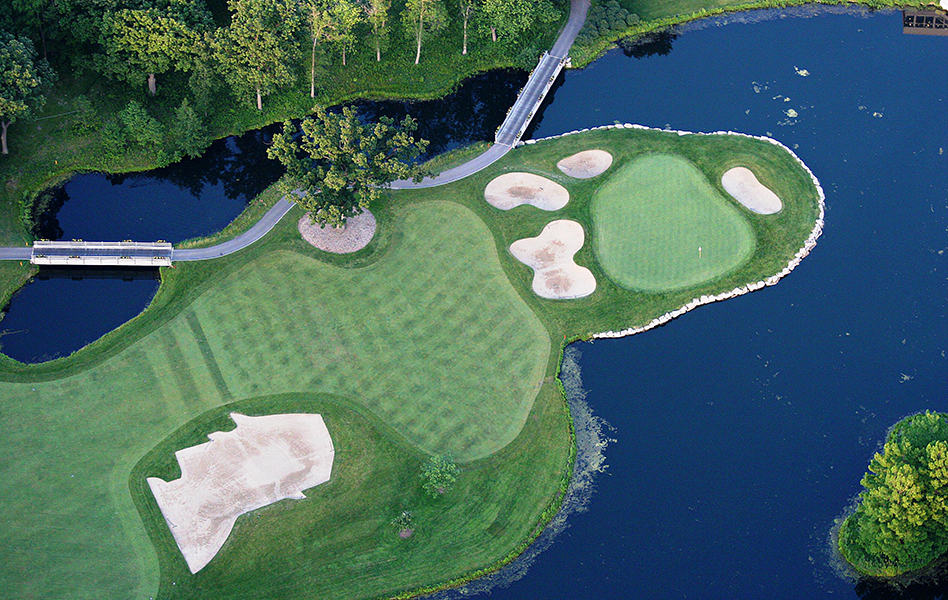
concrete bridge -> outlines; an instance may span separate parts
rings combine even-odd
[[[33,244],[30,260],[32,264],[46,266],[82,266],[165,267],[171,266],[173,249],[172,244],[165,242],[90,242],[75,240],[73,241],[38,241]]]

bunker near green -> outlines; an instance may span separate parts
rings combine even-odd
[[[704,174],[691,162],[680,156],[668,154],[655,154],[642,157],[623,166],[594,194],[591,211],[595,236],[594,249],[606,274],[622,287],[633,290],[658,293],[690,287],[721,277],[744,263],[755,250],[755,238],[751,225],[731,202],[714,189]]]

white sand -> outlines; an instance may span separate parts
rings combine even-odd
[[[487,185],[484,192],[485,198],[491,205],[502,210],[508,210],[523,204],[529,204],[541,209],[549,211],[559,210],[569,202],[569,193],[564,187],[544,177],[529,173],[515,172],[498,176]]]
[[[607,170],[611,165],[613,161],[613,156],[608,152],[597,149],[583,151],[561,160],[557,163],[557,167],[565,174],[571,177],[579,179],[586,179],[598,176]]]
[[[157,478],[146,479],[192,574],[198,572],[214,557],[223,545],[240,515],[287,498],[304,499],[303,491],[329,480],[334,456],[332,440],[321,416],[317,414],[287,414],[253,417],[232,413],[231,417],[238,426],[232,431],[210,433],[210,442],[180,450],[175,454],[182,473],[181,478],[170,482]]]
[[[571,299],[584,297],[593,293],[596,288],[596,280],[590,270],[575,263],[573,259],[575,253],[584,245],[584,229],[578,222],[567,220],[558,220],[547,224],[538,237],[518,240],[511,244],[510,251],[514,257],[534,270],[533,290],[540,297],[552,299]]]
[[[782,208],[782,202],[776,194],[759,182],[753,172],[744,167],[734,167],[722,175],[722,185],[727,192],[739,202],[752,211],[761,214],[773,214],[779,212]]]
[[[328,225],[323,227],[311,221],[311,213],[307,213],[299,220],[298,229],[303,238],[309,243],[320,250],[339,254],[352,253],[365,247],[372,239],[376,230],[376,220],[374,216],[369,210],[365,209],[361,214],[348,218],[342,228],[336,228]]]

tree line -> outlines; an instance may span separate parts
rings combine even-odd
[[[462,25],[463,39],[458,40],[458,52],[466,55],[469,31],[501,44],[517,44],[519,36],[537,24],[552,23],[561,16],[549,0],[403,0],[307,0],[228,0],[226,18],[212,14],[204,0],[12,0],[0,4],[0,57],[5,74],[0,84],[0,116],[7,125],[42,106],[42,90],[55,79],[48,63],[54,62],[58,68],[87,69],[133,87],[144,86],[152,96],[158,92],[161,78],[175,71],[186,76],[195,104],[206,105],[222,82],[238,97],[251,102],[261,111],[266,97],[297,82],[297,68],[309,53],[309,95],[316,98],[318,69],[335,55],[345,67],[358,43],[370,45],[376,61],[383,61],[394,33],[412,41],[416,65],[420,63],[425,42],[443,33],[452,18]],[[30,108],[9,108],[14,103]]]

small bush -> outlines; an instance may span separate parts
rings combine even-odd
[[[437,455],[432,457],[423,467],[421,476],[423,480],[423,489],[432,497],[437,497],[447,492],[456,481],[460,471],[454,462],[448,457],[441,455]]]
[[[639,17],[621,6],[616,0],[611,0],[605,3],[597,5],[590,9],[585,22],[576,39],[576,43],[582,45],[589,44],[601,37],[609,37],[624,31],[639,22]]]

